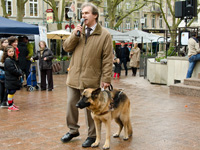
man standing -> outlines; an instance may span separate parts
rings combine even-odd
[[[188,40],[188,46],[189,50],[188,52],[189,62],[189,66],[186,78],[191,78],[193,71],[194,68],[196,64],[196,62],[200,60],[200,49],[199,42],[197,38],[197,33],[192,33],[192,37]]]
[[[125,42],[123,40],[121,43],[121,47],[117,49],[116,54],[117,54],[117,58],[121,59],[120,60],[121,65],[123,62],[123,64],[125,71],[125,76],[129,75],[128,74],[127,63],[129,60],[129,49],[128,49],[126,45],[125,47]]]
[[[63,45],[64,50],[68,52],[73,52],[73,54],[70,63],[69,70],[67,78],[67,111],[66,122],[69,129],[70,129],[68,133],[61,138],[61,142],[69,142],[73,138],[79,136],[79,132],[78,118],[78,108],[74,105],[79,101],[82,91],[86,88],[97,88],[101,87],[106,88],[110,85],[112,72],[112,41],[111,36],[107,30],[101,27],[101,26],[98,22],[99,13],[97,7],[91,3],[84,3],[81,8],[82,8],[82,18],[85,19],[83,28],[79,23],[70,36],[70,37],[66,39]],[[93,119],[91,117],[91,112],[85,108],[86,121],[88,128],[88,137],[81,147],[90,147],[93,142],[94,144],[96,137],[96,133]],[[81,32],[79,37],[78,32]]]

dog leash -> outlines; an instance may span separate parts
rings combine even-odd
[[[108,85],[108,90],[111,91],[113,91],[113,87],[111,83],[109,87]],[[102,86],[101,91],[105,91],[105,90]]]

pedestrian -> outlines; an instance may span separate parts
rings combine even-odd
[[[132,70],[132,76],[136,76],[137,70],[138,67],[139,69],[140,57],[140,48],[138,47],[138,43],[134,43],[134,47],[131,49],[130,56],[130,66]]]
[[[129,49],[128,49],[126,45],[125,47],[125,41],[123,41],[122,40],[121,45],[117,50],[116,52],[117,58],[121,59],[120,60],[120,64],[123,64],[125,71],[125,76],[129,75],[128,74],[127,62],[129,61]]]
[[[12,36],[8,38],[8,44],[12,46],[13,46],[13,47],[15,51],[17,61],[18,61],[19,50],[17,46],[18,46],[18,39],[16,37]],[[18,63],[19,62],[17,62],[17,63]]]
[[[7,97],[7,95],[5,87],[5,79],[1,79],[0,82],[0,104],[1,108],[8,108]],[[8,45],[8,40],[6,38],[2,38],[4,39],[1,39],[0,46],[0,70],[1,68],[4,72],[5,71],[4,67],[4,63],[1,62],[3,55],[4,50]]]
[[[115,79],[117,75],[118,80],[119,79],[121,71],[121,67],[120,60],[119,58],[114,58],[116,59],[113,59],[114,66],[115,66],[114,70],[114,74],[113,78]]]
[[[48,82],[48,91],[52,91],[53,89],[53,82],[52,65],[53,54],[52,52],[48,47],[47,49],[46,42],[44,41],[40,41],[39,44],[40,50],[38,51],[37,52],[36,56],[33,57],[34,60],[39,60],[39,65],[41,73],[41,91],[46,90],[46,78]]]
[[[25,39],[23,39],[27,46],[28,54],[26,58],[27,60],[26,71],[29,76],[30,73],[31,59],[31,57],[32,57],[34,52],[32,51],[34,50],[33,46],[29,41],[28,37],[26,36],[22,37]]]
[[[189,61],[189,65],[187,73],[186,78],[191,78],[193,71],[194,68],[196,64],[196,62],[200,60],[200,51],[199,40],[197,38],[197,32],[196,34],[195,32],[191,34],[191,36],[188,41],[188,46],[189,50],[188,53]]]
[[[26,67],[27,69],[27,60],[26,58],[28,55],[27,43],[25,42],[24,37],[18,37],[18,45],[19,53],[18,57],[19,65],[20,68],[26,76],[26,80],[28,78],[29,72],[28,74]]]
[[[6,47],[3,55],[2,62],[4,63],[5,71],[5,87],[7,90],[8,98],[8,103],[9,105],[8,110],[11,111],[15,111],[19,110],[19,107],[14,104],[14,95],[16,92],[16,90],[19,90],[21,86],[21,82],[20,77],[22,76],[22,72],[20,68],[17,66],[16,61],[16,57],[14,47],[9,45],[9,46]]]
[[[112,59],[113,55],[112,50],[112,39],[110,33],[106,29],[102,27],[98,21],[99,13],[97,8],[94,4],[90,3],[84,3],[81,8],[82,12],[82,18],[85,19],[83,28],[80,23],[74,30],[70,36],[65,41],[63,45],[64,50],[68,52],[73,52],[73,54],[70,63],[69,70],[67,78],[67,111],[66,122],[69,129],[69,132],[61,138],[62,143],[69,142],[73,138],[79,136],[79,132],[78,117],[79,116],[78,109],[75,104],[80,100],[81,94],[85,88],[97,88],[101,87],[105,89],[110,85],[112,74]],[[92,143],[94,143],[96,138],[96,134],[94,122],[91,116],[91,112],[85,108],[86,123],[88,127],[88,137],[82,145],[82,147],[91,147]]]

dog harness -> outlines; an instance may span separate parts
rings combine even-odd
[[[114,111],[114,100],[111,96],[110,92],[106,90],[104,90],[108,95],[111,100],[109,107],[109,110],[99,114],[100,115],[104,115],[111,111]],[[121,90],[118,94],[117,99],[119,99],[120,95],[124,92],[122,91]]]

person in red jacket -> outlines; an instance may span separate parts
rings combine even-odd
[[[16,37],[12,36],[8,38],[9,45],[13,46],[14,48],[17,59],[18,61],[18,56],[20,52],[19,51],[18,46],[17,48],[18,44],[18,39]]]

